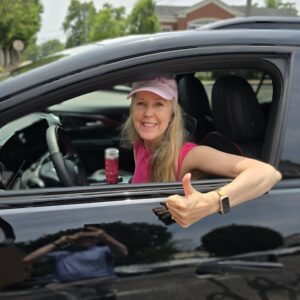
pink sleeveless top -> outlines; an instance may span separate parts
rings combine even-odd
[[[149,169],[150,153],[145,147],[143,143],[135,143],[134,145],[135,161],[135,171],[131,182],[134,183],[148,183],[149,181]],[[189,143],[185,143],[180,152],[178,159],[178,167],[176,176],[176,180],[179,180],[180,173],[182,165],[182,163],[184,159],[191,149],[192,149],[198,145],[193,143],[187,142]]]

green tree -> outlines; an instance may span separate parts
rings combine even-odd
[[[67,15],[63,24],[63,28],[67,36],[66,47],[68,48],[80,45],[88,42],[88,36],[91,29],[95,20],[96,12],[93,2],[86,2],[82,3],[78,0],[72,0],[68,8]]]
[[[97,14],[89,36],[89,41],[94,41],[117,37],[125,35],[126,28],[126,24],[125,9],[123,6],[115,8],[113,8],[111,4],[105,3],[102,8]]]
[[[62,43],[57,39],[53,39],[39,45],[33,44],[32,44],[28,47],[24,53],[23,59],[28,60],[35,61],[52,54],[56,52],[62,51],[65,47],[63,43]]]
[[[280,8],[285,9],[290,11],[291,13],[292,14],[296,16],[298,15],[298,10],[296,8],[296,3],[294,2],[284,2],[286,3],[281,3]]]
[[[160,24],[157,16],[155,10],[156,5],[154,0],[139,0],[135,5],[131,13],[128,17],[128,23],[129,33],[131,34],[154,33],[160,31]]]
[[[41,14],[43,10],[43,7],[39,0],[26,0],[28,1],[20,0],[11,1],[7,0],[1,0],[0,3],[0,45],[4,50],[5,56],[5,60],[4,64],[8,65],[15,61],[11,61],[12,56],[11,48],[12,50],[12,44],[14,40],[20,40],[24,43],[25,51],[30,45],[34,45],[36,42],[36,33],[40,30],[41,24]],[[20,57],[19,56],[18,63],[19,61]]]
[[[39,47],[40,48],[39,51],[41,57],[44,57],[60,51],[64,50],[65,47],[64,44],[57,39],[53,39],[51,40],[50,40],[41,44]]]
[[[298,15],[298,12],[296,8],[296,3],[294,2],[283,2],[280,0],[265,0],[265,6],[268,8],[272,8],[283,9],[287,10],[293,15]]]
[[[280,0],[265,0],[265,6],[268,8],[278,8],[280,6],[281,2]]]
[[[32,43],[30,43],[27,48],[23,51],[22,56],[22,60],[25,61],[34,61],[38,60],[40,56],[39,55],[39,46],[34,42]]]
[[[41,24],[41,15],[43,11],[43,7],[39,0],[13,0],[15,1],[7,0],[0,0],[0,40],[1,46],[5,48],[9,48],[14,40],[18,39],[22,40],[26,48],[30,43],[35,42],[36,37],[36,33],[40,30]]]

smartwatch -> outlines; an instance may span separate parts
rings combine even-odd
[[[220,189],[217,189],[216,192],[218,193],[219,197],[220,209],[219,213],[222,214],[226,214],[230,212],[230,203],[228,195],[226,194],[224,190]]]

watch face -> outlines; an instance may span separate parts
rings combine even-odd
[[[223,212],[225,214],[230,212],[230,205],[229,198],[226,196],[221,199],[221,200]]]

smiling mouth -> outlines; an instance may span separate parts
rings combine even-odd
[[[157,126],[157,123],[151,123],[145,122],[141,122],[142,126],[148,128],[153,128]]]

